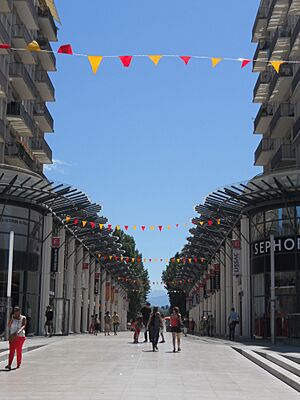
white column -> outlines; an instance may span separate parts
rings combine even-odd
[[[250,281],[251,277],[250,270],[250,236],[249,219],[244,216],[241,220],[241,260],[242,268],[242,290],[243,294],[242,301],[242,337],[251,337],[251,289]]]
[[[76,271],[75,292],[75,333],[81,333],[81,318],[82,296],[82,274],[83,252],[83,246],[79,245],[77,249]]]
[[[225,259],[225,251],[223,245],[220,251],[220,311],[221,317],[220,328],[220,332],[221,336],[226,335],[226,281],[225,276],[226,278]]]
[[[88,269],[86,269],[82,270],[82,282],[83,300],[82,315],[82,319],[81,330],[83,333],[87,333],[88,329],[88,313],[89,303],[88,305],[89,297],[89,272],[90,264],[89,266],[90,258],[88,251],[84,251],[84,259],[83,263],[88,264]]]
[[[105,303],[105,309],[106,313],[107,311],[111,312],[111,276],[108,272],[106,275],[106,282],[107,286],[106,287],[107,291],[106,296],[107,301]]]
[[[106,309],[106,272],[103,268],[101,275],[101,331],[105,332],[104,331],[104,317]]]
[[[60,237],[60,245],[58,253],[58,270],[55,275],[55,298],[60,300],[56,301],[55,320],[55,333],[59,335],[63,334],[62,330],[63,320],[63,300],[62,302],[63,297],[64,277],[65,250],[65,239],[66,241],[65,228],[61,226],[58,233],[58,237]]]
[[[115,296],[114,289],[114,279],[112,278],[111,277],[110,293],[111,291],[110,296],[110,308],[109,310],[111,315],[113,315],[114,310],[115,312],[114,306],[115,308],[114,303],[114,294]]]
[[[75,264],[75,240],[73,236],[72,236],[67,239],[68,241],[68,247],[67,270],[67,279],[66,296],[69,301],[70,306],[69,307],[69,333],[72,333],[74,324],[73,325],[74,319],[74,286]]]
[[[99,263],[96,263],[96,267],[95,272],[98,276],[99,274],[98,283],[98,292],[95,296],[95,314],[97,314],[99,318],[100,316],[100,302],[101,284],[101,280],[100,267]]]
[[[51,267],[51,250],[52,228],[52,216],[53,215],[49,214],[44,217],[43,226],[43,240],[42,255],[41,278],[40,300],[39,319],[39,334],[43,336],[44,332],[45,314],[46,308],[49,304],[50,277]]]
[[[95,313],[97,314],[99,313],[95,311],[95,274],[96,264],[94,256],[91,260],[90,258],[90,268],[89,273],[90,271],[89,291],[89,316],[88,327],[90,324],[91,318]]]
[[[232,251],[231,245],[231,241],[230,239],[226,239],[225,249],[226,251],[225,255],[226,271],[226,331],[229,335],[228,319],[232,306],[232,259],[231,255]]]

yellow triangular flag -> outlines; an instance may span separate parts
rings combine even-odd
[[[109,256],[109,259],[112,260],[112,256]]]
[[[102,56],[88,56],[88,59],[92,68],[93,73],[96,74],[101,63],[103,58]]]
[[[120,259],[122,262],[124,258],[122,255]]]
[[[117,224],[116,229],[119,231],[121,229],[119,224],[118,226]]]
[[[136,261],[135,260],[135,258],[132,258],[132,262]]]
[[[144,257],[144,263],[148,262],[147,261],[146,257],[145,259]]]
[[[278,74],[280,69],[281,64],[285,63],[282,61],[270,61],[270,63]]]
[[[188,260],[190,264],[192,261],[192,259],[190,258]]]
[[[217,66],[222,60],[222,58],[211,58],[212,64],[212,66],[213,68]]]
[[[154,226],[150,226],[150,230],[154,231],[153,230],[156,228]]]
[[[37,41],[34,40],[27,45],[27,50],[30,51],[39,51],[41,50],[40,46]]]
[[[148,55],[149,59],[156,65],[157,65],[162,57],[162,55]]]
[[[70,221],[71,217],[70,216],[66,216],[66,223],[68,223]]]
[[[222,224],[221,223],[221,219],[218,219],[217,222],[218,225]]]
[[[100,231],[101,230],[103,229],[103,224],[99,224]]]
[[[87,223],[88,222],[84,220],[83,222],[82,220],[82,226],[85,227]]]
[[[178,258],[177,260],[178,264],[180,262],[180,258]]]
[[[133,229],[136,230],[137,228],[136,224],[135,226],[134,224]]]
[[[169,225],[167,225],[167,229],[170,230],[171,228],[171,226]]]

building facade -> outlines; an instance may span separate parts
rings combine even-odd
[[[54,2],[47,0],[0,0],[0,44],[8,44],[13,50],[0,48],[0,333],[4,331],[6,325],[8,253],[10,232],[14,231],[14,240],[12,290],[12,303],[21,307],[28,320],[28,334],[44,334],[45,311],[48,304],[53,305],[55,317],[55,333],[62,334],[88,332],[91,315],[98,314],[103,319],[105,311],[118,312],[122,329],[126,329],[128,304],[127,291],[133,288],[134,274],[126,264],[111,256],[120,256],[124,253],[116,238],[105,228],[100,230],[98,225],[107,223],[107,218],[99,216],[100,206],[91,202],[83,192],[69,186],[51,182],[44,176],[43,166],[52,162],[52,152],[45,139],[45,135],[54,131],[53,119],[45,103],[55,100],[54,88],[47,73],[56,71],[56,60],[49,43],[57,41],[57,29],[54,19],[57,15]],[[45,52],[23,51],[34,39]],[[80,226],[75,222],[78,218],[86,221],[87,226]],[[100,253],[105,255],[105,259],[98,258]],[[66,216],[70,219],[66,225]]]
[[[194,219],[195,228],[191,230],[192,235],[182,252],[187,256],[200,255],[206,258],[206,265],[199,265],[197,275],[192,285],[185,285],[184,290],[188,292],[187,301],[190,317],[195,319],[198,327],[202,316],[206,314],[213,315],[215,335],[228,335],[228,318],[231,308],[235,307],[240,315],[240,323],[237,329],[241,337],[270,337],[270,235],[275,234],[275,284],[276,306],[275,330],[277,337],[288,338],[300,338],[300,132],[300,2],[296,0],[262,0],[255,21],[252,34],[253,42],[257,43],[257,48],[254,56],[253,71],[259,74],[254,90],[253,102],[261,104],[254,122],[254,134],[261,135],[261,140],[255,152],[255,165],[263,167],[263,173],[244,183],[232,185],[209,195],[203,204],[196,207],[200,217]],[[203,227],[198,224],[212,218],[221,218],[221,224],[217,227]],[[278,74],[269,62],[269,60],[281,62]]]

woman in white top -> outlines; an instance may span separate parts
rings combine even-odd
[[[8,364],[5,368],[10,370],[14,358],[15,350],[17,353],[17,368],[19,368],[21,364],[22,358],[22,348],[25,341],[25,337],[26,317],[22,315],[19,307],[15,305],[12,316],[8,323],[9,333],[10,333],[9,338],[9,359]]]

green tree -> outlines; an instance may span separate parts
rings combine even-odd
[[[129,300],[129,304],[128,319],[130,320],[135,318],[140,311],[144,303],[146,302],[147,296],[150,291],[150,284],[148,272],[145,268],[142,261],[142,255],[136,247],[135,241],[133,237],[125,233],[121,230],[114,231],[114,236],[118,237],[124,251],[124,257],[135,258],[135,262],[131,263],[130,269],[131,267],[134,271],[134,273],[137,278],[138,282],[137,291],[129,291],[128,296]],[[141,262],[138,262],[137,259],[141,259]]]

